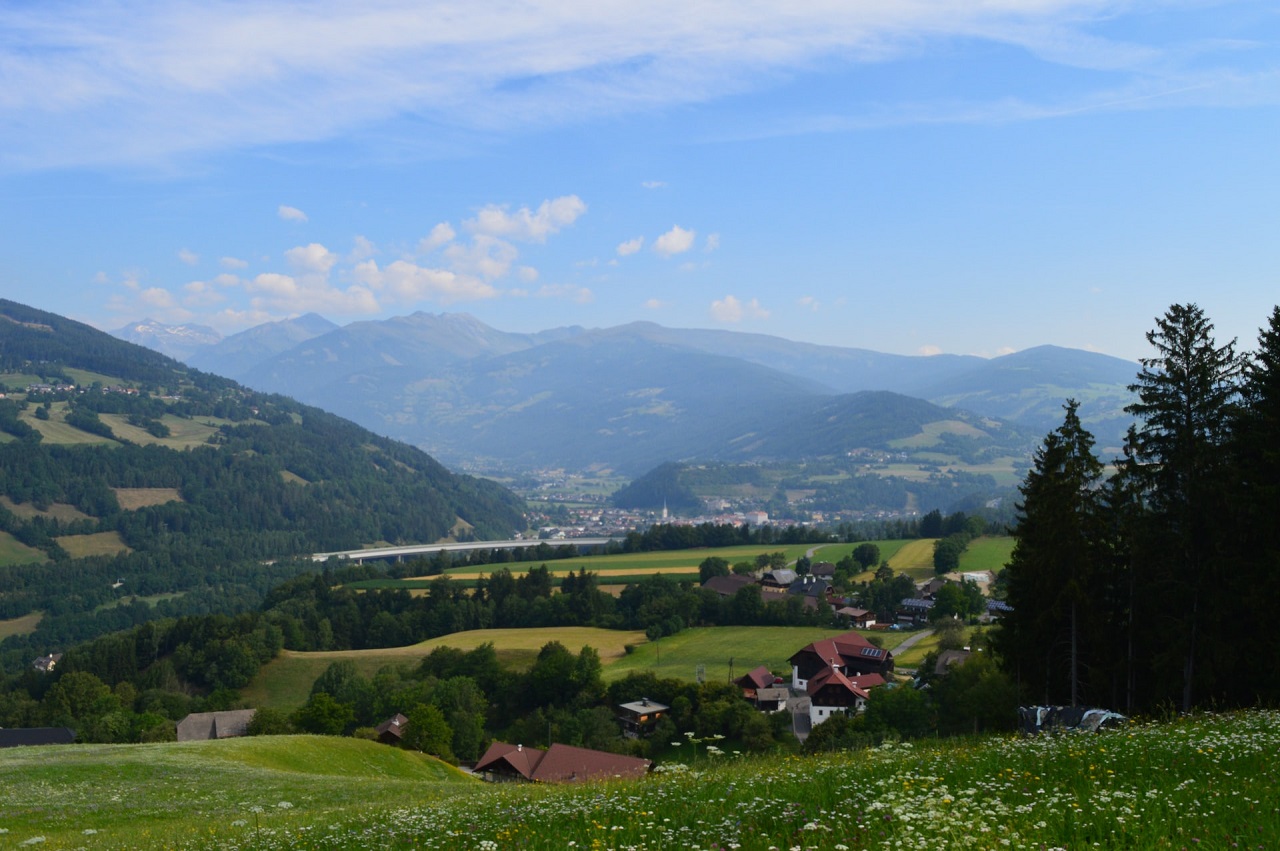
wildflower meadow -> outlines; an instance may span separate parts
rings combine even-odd
[[[694,766],[661,767],[642,781],[563,786],[489,785],[441,768],[426,769],[430,760],[368,743],[351,743],[325,761],[325,750],[337,744],[313,736],[239,741],[236,758],[209,758],[215,768],[201,771],[199,760],[175,759],[179,745],[117,747],[110,763],[96,761],[93,748],[41,751],[38,771],[30,763],[36,749],[0,759],[0,847],[240,849],[717,849],[863,849],[867,848],[1166,849],[1280,849],[1280,711],[1253,711],[1135,724],[1105,733],[914,742],[818,756],[745,757],[708,747]],[[166,782],[155,787],[139,783],[149,767],[168,762]]]

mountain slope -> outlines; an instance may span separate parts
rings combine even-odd
[[[179,358],[194,367],[236,379],[260,363],[309,340],[335,330],[339,326],[312,312],[300,317],[257,326],[191,352],[188,356]]]
[[[146,319],[140,322],[124,326],[111,332],[117,338],[155,350],[175,359],[184,361],[203,349],[216,344],[222,339],[218,332],[206,326],[189,324],[181,325],[167,325],[151,319]]]
[[[41,636],[80,637],[154,615],[149,607],[113,606],[127,595],[181,595],[156,609],[171,614],[207,610],[215,598],[223,609],[252,605],[271,584],[310,565],[280,562],[286,558],[383,542],[432,542],[457,532],[480,537],[506,537],[523,526],[521,501],[496,483],[453,474],[420,450],[379,436],[334,415],[284,397],[258,393],[66,319],[0,299],[0,378],[9,388],[0,417],[0,534],[44,555],[49,563],[0,568],[0,620],[45,610]],[[92,387],[75,377],[82,370],[94,378]]]

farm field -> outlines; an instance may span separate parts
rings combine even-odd
[[[292,711],[306,702],[313,682],[336,660],[352,661],[363,675],[370,677],[384,666],[401,664],[416,665],[437,647],[444,646],[470,651],[485,643],[492,643],[502,663],[523,666],[531,664],[542,646],[552,641],[558,641],[575,653],[588,644],[596,649],[606,670],[612,662],[624,656],[626,644],[641,644],[646,640],[643,632],[606,630],[587,627],[552,627],[533,629],[496,629],[461,632],[402,647],[365,650],[308,652],[282,651],[277,658],[263,667],[242,694],[251,705]]]
[[[843,634],[849,630],[814,627],[761,627],[700,627],[687,629],[659,640],[635,645],[633,652],[605,666],[603,674],[606,682],[620,679],[633,672],[652,672],[660,677],[694,681],[698,667],[703,666],[707,681],[726,681],[730,679],[730,659],[734,678],[740,676],[762,664],[777,673],[790,672],[789,657],[812,641]],[[890,650],[912,633],[865,631],[860,634],[874,637]]]
[[[29,502],[20,504],[14,503],[8,496],[0,496],[0,505],[21,519],[27,520],[39,517],[66,522],[77,520],[90,519],[90,516],[80,511],[73,506],[63,503],[52,503],[44,510],[39,509]]]
[[[95,444],[120,445],[115,440],[86,432],[67,424],[63,419],[67,409],[66,402],[56,402],[50,407],[50,420],[42,420],[35,417],[31,410],[20,412],[19,418],[40,432],[45,442],[49,444],[72,445],[88,445]]]
[[[165,414],[160,421],[170,429],[170,437],[158,438],[144,429],[130,424],[125,415],[115,414],[101,414],[100,419],[109,425],[117,437],[140,445],[153,444],[180,450],[206,445],[210,436],[217,433],[217,425],[205,417],[194,419],[184,418]]]
[[[112,531],[81,535],[62,536],[55,539],[72,558],[83,558],[102,555],[114,555],[120,553],[130,552],[129,548],[123,541],[117,531]]]
[[[42,612],[34,612],[24,616],[0,621],[0,640],[19,635],[26,635],[34,632],[43,616]]]
[[[180,492],[175,488],[113,488],[118,503],[123,510],[135,510],[141,508],[158,505],[174,501],[183,501]]]
[[[482,784],[429,759],[369,742],[305,736],[178,744],[60,747],[54,760],[45,749],[18,748],[0,751],[0,799],[4,800],[3,841],[10,847],[118,849],[456,849],[742,849],[799,848],[823,851],[878,848],[961,849],[1019,848],[1182,849],[1277,848],[1280,836],[1280,711],[1182,717],[1166,724],[1139,723],[1094,735],[928,740],[812,757],[705,757],[691,770],[659,771],[641,781],[566,785]]]

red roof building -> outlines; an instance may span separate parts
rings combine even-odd
[[[874,673],[886,676],[894,670],[894,664],[891,652],[875,646],[857,632],[849,632],[841,635],[811,643],[793,655],[790,660],[792,667],[792,688],[796,690],[807,690],[809,680],[825,670],[834,668],[848,678]]]
[[[651,764],[649,760],[555,743],[546,751],[495,741],[476,764],[473,771],[491,782],[520,781],[559,783],[614,779],[636,779],[646,775]]]

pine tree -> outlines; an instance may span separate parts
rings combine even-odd
[[[1097,505],[1097,488],[1103,467],[1093,453],[1094,437],[1080,424],[1077,401],[1067,400],[1063,425],[1047,435],[1021,488],[1018,523],[1013,532],[1016,542],[1007,571],[1008,601],[1014,610],[1005,617],[1001,643],[1002,654],[1033,693],[1043,692],[1045,702],[1068,696],[1072,705],[1079,704],[1085,615],[1101,525]],[[1066,646],[1064,671],[1062,647]]]
[[[1181,657],[1182,711],[1189,711],[1194,703],[1198,656],[1207,619],[1204,614],[1217,601],[1205,600],[1205,594],[1222,588],[1221,576],[1225,571],[1217,525],[1227,515],[1228,471],[1226,443],[1239,405],[1241,365],[1234,340],[1219,347],[1213,339],[1213,326],[1197,305],[1173,305],[1146,336],[1157,354],[1140,361],[1142,368],[1131,388],[1139,400],[1125,409],[1140,420],[1133,449],[1155,522],[1164,539],[1167,570],[1163,583],[1151,590],[1162,591],[1167,614],[1166,656]]]

